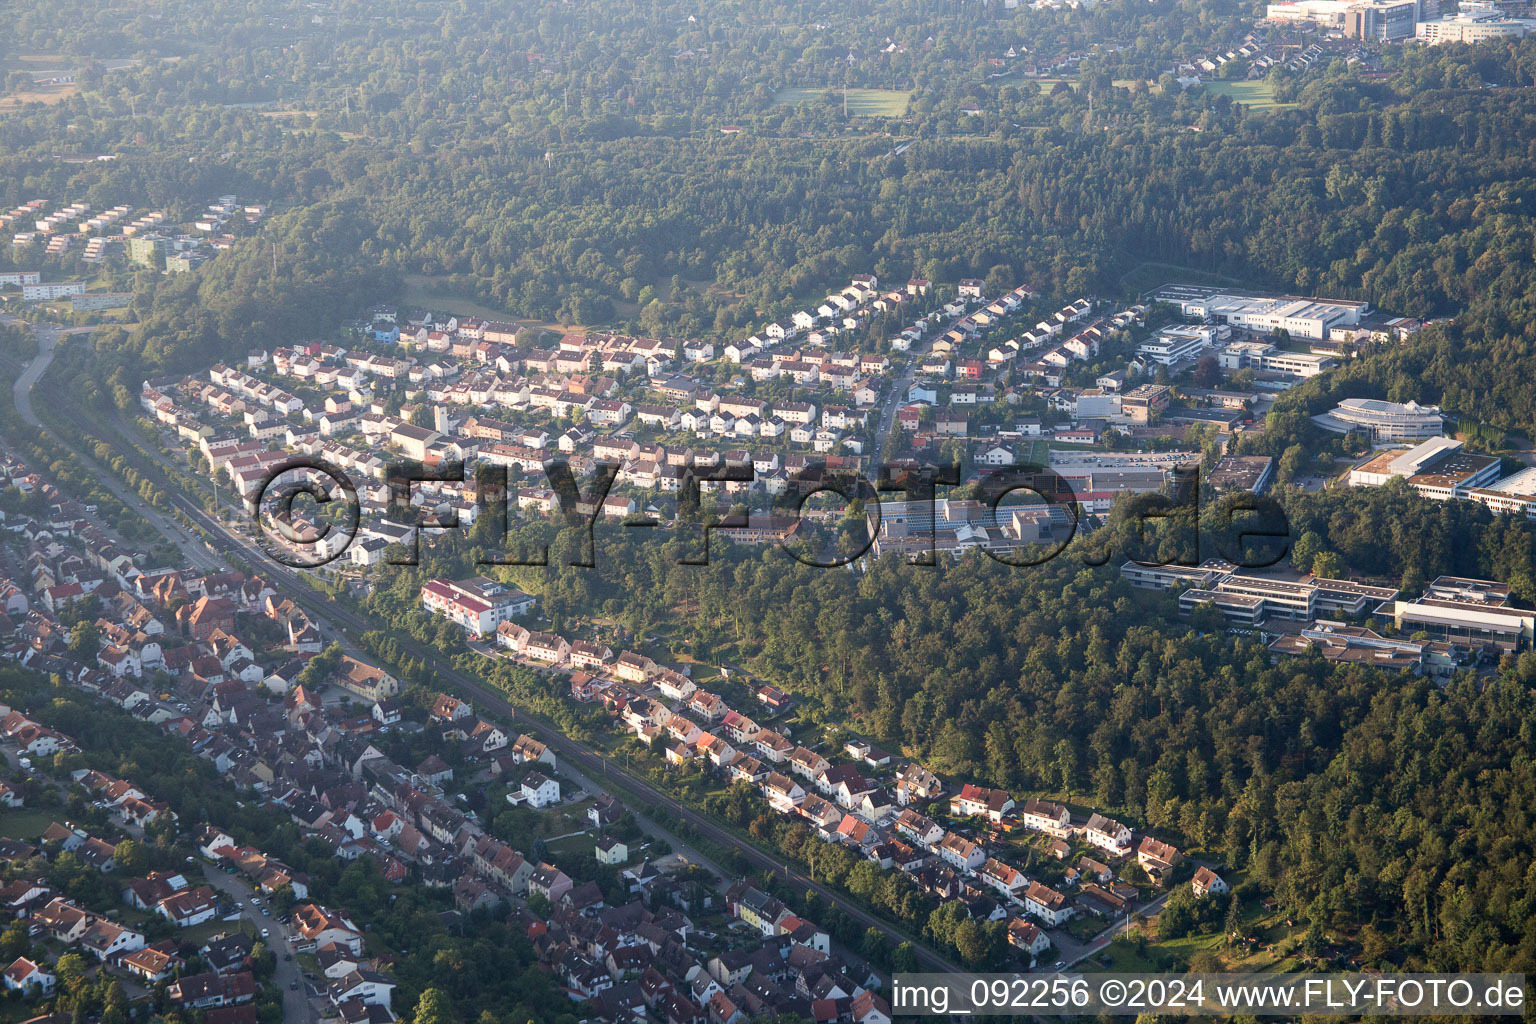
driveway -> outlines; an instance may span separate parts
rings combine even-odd
[[[1051,939],[1057,947],[1057,957],[1066,963],[1069,968],[1097,954],[1110,945],[1113,940],[1128,930],[1132,922],[1132,913],[1118,918],[1086,943],[1079,943],[1068,935],[1064,929],[1051,932]],[[1168,889],[1133,913],[1148,921],[1153,921],[1173,891]]]

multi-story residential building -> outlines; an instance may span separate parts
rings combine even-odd
[[[958,870],[968,874],[981,867],[987,860],[985,852],[979,845],[963,837],[951,832],[945,834],[936,847],[936,852],[943,861]]]
[[[976,816],[985,817],[993,821],[1000,821],[1014,806],[1014,800],[1007,792],[999,789],[992,789],[966,784],[950,801],[950,812],[958,816]]]
[[[444,579],[433,579],[421,587],[422,604],[431,613],[444,616],[477,636],[483,636],[494,632],[500,623],[525,614],[535,605],[535,598],[521,591],[485,577],[476,577],[471,579],[457,582]]]
[[[1070,827],[1071,817],[1067,808],[1061,804],[1032,798],[1024,802],[1019,817],[1025,828],[1054,834],[1066,832]]]

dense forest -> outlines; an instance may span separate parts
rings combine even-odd
[[[1164,275],[1202,274],[1237,283],[1369,300],[1392,313],[1457,319],[1339,376],[1394,397],[1419,397],[1504,429],[1526,429],[1536,416],[1527,388],[1533,283],[1529,139],[1536,43],[1445,47],[1394,55],[1395,78],[1366,77],[1343,61],[1305,72],[1273,71],[1276,95],[1295,104],[1259,113],[1199,89],[1184,91],[1160,71],[1202,39],[1235,34],[1234,14],[1200,5],[1134,5],[1125,0],[1078,12],[1011,12],[1004,35],[976,42],[980,4],[897,14],[884,3],[833,12],[801,4],[788,25],[740,3],[695,20],[673,4],[599,13],[590,5],[547,6],[539,17],[499,15],[477,3],[433,7],[433,32],[403,40],[346,7],[314,26],[296,9],[254,20],[214,4],[229,35],[299,33],[297,45],[255,45],[238,58],[205,56],[83,74],[80,94],[54,107],[31,106],[0,120],[0,205],[43,191],[191,209],[223,190],[272,200],[281,213],[255,238],[186,283],[135,279],[147,317],[131,337],[102,342],[133,369],[202,363],[213,349],[325,334],[366,299],[399,291],[402,281],[537,320],[618,325],[681,336],[742,333],[856,271],[947,280],[967,274],[1056,294],[1123,295]],[[78,53],[172,54],[163,23],[110,18],[114,43],[20,20],[11,37]],[[1015,44],[1039,52],[1092,39],[1075,88],[977,69],[977,60]],[[912,95],[904,116],[844,115],[835,95],[840,86],[897,88]],[[283,93],[277,109],[252,109],[243,81],[259,79]],[[120,152],[119,161],[81,166],[52,159],[61,144],[76,152]],[[780,89],[833,87],[824,101],[781,102]],[[873,27],[883,46],[845,51]],[[400,4],[399,25],[428,15]]]

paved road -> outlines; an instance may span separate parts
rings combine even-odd
[[[101,485],[130,508],[134,509],[154,527],[163,539],[174,544],[180,549],[187,564],[206,571],[217,571],[225,567],[201,542],[171,517],[152,507],[113,473],[84,452],[76,454],[76,458],[93,468]],[[18,412],[26,423],[46,432],[32,405],[31,392],[50,366],[60,337],[66,334],[88,332],[94,328],[73,328],[65,330],[50,328],[33,328],[39,342],[39,354],[26,366],[13,385],[13,399]],[[12,318],[0,318],[9,323],[22,323]]]
[[[15,406],[25,422],[34,426],[40,426],[33,410],[30,398],[32,388],[51,365],[60,333],[57,329],[39,327],[33,329],[38,342],[38,353],[27,365],[13,384],[13,398]]]
[[[13,384],[13,400],[24,421],[33,426],[40,427],[31,404],[31,390],[51,365],[59,339],[67,335],[81,333],[88,334],[96,328],[90,326],[65,328],[43,325],[30,325],[25,321],[9,316],[0,316],[0,322],[12,326],[30,327],[38,342],[38,353],[27,365]]]
[[[813,891],[863,926],[877,928],[893,945],[909,940],[923,969],[934,971],[960,971],[961,967],[920,942],[917,938],[879,918],[836,891],[795,870],[777,856],[771,856],[619,765],[584,747],[526,712],[518,715],[503,693],[443,663],[443,652],[423,647],[399,633],[395,634],[402,653],[435,667],[438,680],[510,721],[515,715],[520,728],[544,743],[564,761],[568,775],[573,769],[590,778],[603,774],[606,788],[628,798],[630,807],[664,807],[702,837],[739,853],[754,869],[774,872],[794,888]],[[219,551],[252,564],[313,616],[318,627],[334,636],[356,636],[378,625],[344,607],[319,597],[294,570],[271,559],[260,546],[234,533],[166,484],[173,505],[205,531]],[[118,451],[141,472],[158,477],[160,467],[126,435]],[[688,845],[674,836],[668,836],[675,848]]]
[[[257,894],[243,879],[203,863],[203,873],[207,883],[242,906],[242,917],[254,923],[258,937],[264,928],[271,933],[260,939],[275,956],[274,981],[283,992],[283,1021],[288,1022],[304,1022],[311,1024],[320,1018],[308,996],[308,990],[297,959],[286,959],[294,955],[294,948],[286,933],[287,929],[274,917],[265,916],[250,901]]]
[[[873,455],[877,460],[883,456],[885,443],[893,428],[896,415],[900,408],[906,404],[906,395],[915,377],[915,370],[921,353],[928,347],[919,345],[908,352],[908,362],[901,378],[894,382],[882,408],[878,425],[872,446]]]

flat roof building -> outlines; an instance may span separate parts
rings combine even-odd
[[[1307,576],[1292,579],[1243,571],[1227,561],[1209,560],[1196,567],[1148,566],[1133,562],[1123,563],[1119,572],[1133,587],[1169,591],[1186,586],[1179,599],[1181,613],[1187,614],[1200,604],[1211,603],[1233,624],[1252,626],[1273,618],[1307,621],[1322,613],[1360,617],[1371,608],[1398,597],[1397,588],[1375,586],[1347,580]]]
[[[1466,495],[1468,499],[1481,502],[1494,512],[1502,514],[1522,514],[1536,519],[1536,467],[1527,467],[1485,488],[1470,488]]]
[[[1500,38],[1522,38],[1536,30],[1536,20],[1504,17],[1493,5],[1464,4],[1458,13],[1434,20],[1420,21],[1415,27],[1415,37],[1427,45],[1462,42],[1471,43]]]
[[[1236,489],[1256,494],[1264,494],[1274,479],[1275,459],[1270,456],[1223,456],[1207,474],[1207,479],[1212,489],[1218,491],[1230,489]]]
[[[1536,634],[1536,612],[1511,607],[1509,585],[1498,581],[1443,576],[1430,583],[1421,597],[1411,601],[1398,600],[1382,603],[1377,613],[1391,615],[1399,630],[1422,631],[1434,636],[1490,643],[1501,650],[1518,650]]]
[[[1138,345],[1137,352],[1162,365],[1172,365],[1194,357],[1215,343],[1221,336],[1216,328],[1203,325],[1182,325],[1162,328],[1154,336]]]
[[[1343,401],[1328,413],[1312,418],[1319,427],[1334,433],[1367,432],[1374,441],[1417,441],[1440,436],[1444,433],[1444,418],[1438,406],[1420,406],[1416,402],[1398,403],[1377,399],[1351,398]]]
[[[1424,5],[1418,0],[1287,0],[1287,2],[1271,3],[1266,6],[1266,17],[1269,21],[1293,24],[1306,23],[1353,38],[1395,41],[1413,37],[1416,23],[1424,14]]]
[[[1274,351],[1261,356],[1258,365],[1261,370],[1302,379],[1313,377],[1337,365],[1337,360],[1327,355],[1309,352]]]
[[[1414,38],[1420,7],[1418,0],[1364,0],[1354,4],[1345,11],[1342,31],[1346,37],[1352,38],[1383,41],[1399,41]]]
[[[1203,590],[1210,588],[1236,568],[1235,564],[1212,558],[1194,567],[1171,565],[1145,565],[1132,561],[1125,562],[1120,568],[1120,574],[1133,588],[1170,591],[1180,586],[1187,586]]]
[[[1269,645],[1270,652],[1278,655],[1303,656],[1315,650],[1328,661],[1364,664],[1387,670],[1404,670],[1419,674],[1423,668],[1424,644],[1385,638],[1371,630],[1334,621],[1318,620],[1299,633],[1280,636]]]
[[[1176,305],[1184,316],[1209,319],[1260,333],[1283,329],[1294,338],[1324,339],[1334,325],[1357,323],[1370,311],[1369,303],[1361,301],[1321,299],[1292,296],[1266,296],[1255,293],[1228,291],[1208,286],[1184,285],[1168,285],[1151,293],[1147,298]],[[1308,0],[1313,3],[1326,3],[1330,0]]]
[[[1434,437],[1408,450],[1394,450],[1380,453],[1350,472],[1348,481],[1351,486],[1379,486],[1396,477],[1404,477],[1423,496],[1438,500],[1469,497],[1474,489],[1482,488],[1498,479],[1501,464],[1498,457],[1474,454],[1463,450],[1462,442],[1447,437]]]
[[[1167,385],[1153,384],[1139,384],[1120,396],[1121,416],[1128,421],[1144,425],[1150,424],[1157,414],[1167,409],[1170,405],[1171,389]],[[1079,417],[1086,415],[1080,412]]]

